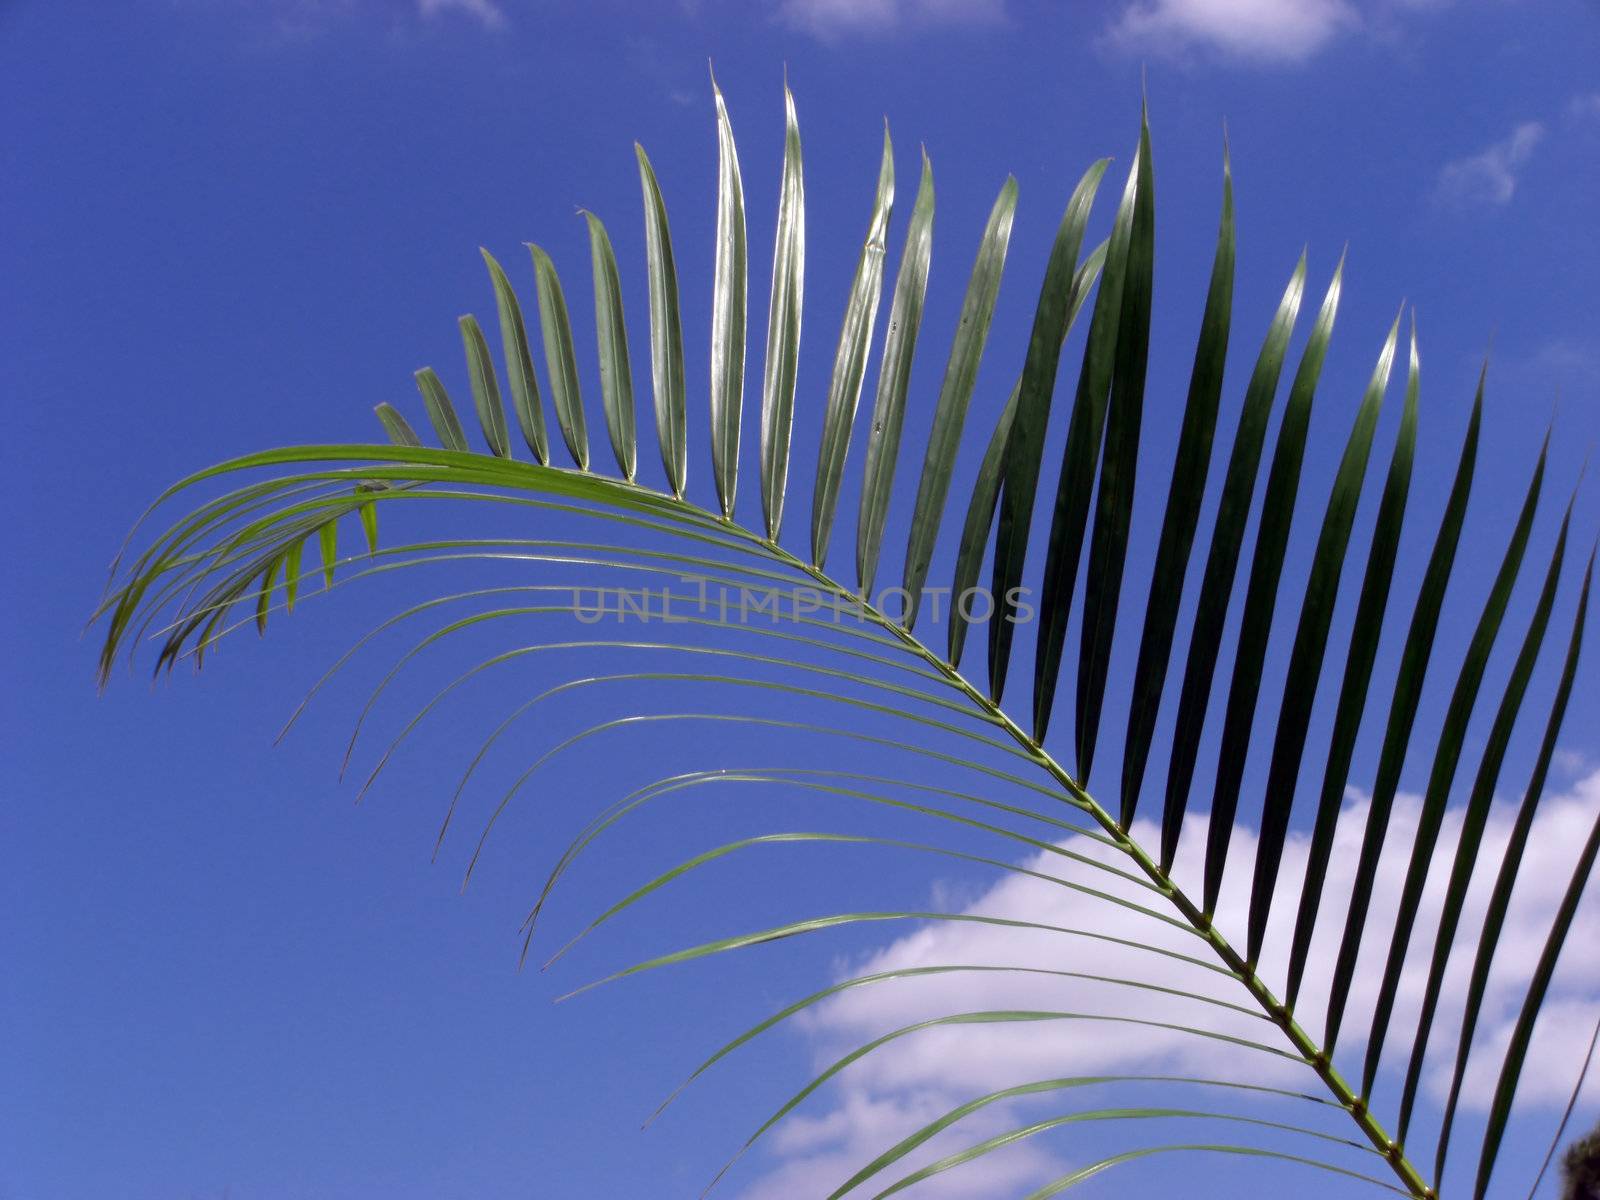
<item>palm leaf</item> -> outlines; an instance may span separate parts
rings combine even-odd
[[[1471,716],[1531,538],[1547,460],[1543,452],[1470,644],[1447,649],[1436,614],[1452,582],[1479,450],[1484,379],[1402,647],[1360,853],[1320,1040],[1294,1017],[1324,894],[1338,816],[1396,583],[1399,540],[1419,442],[1419,354],[1412,329],[1404,409],[1371,536],[1343,668],[1327,659],[1399,329],[1392,327],[1359,405],[1310,552],[1275,728],[1245,929],[1219,929],[1216,913],[1248,762],[1284,580],[1312,410],[1342,285],[1337,271],[1291,385],[1259,510],[1253,502],[1273,404],[1305,283],[1303,256],[1273,317],[1243,395],[1192,621],[1180,632],[1181,599],[1210,471],[1231,330],[1235,238],[1231,170],[1225,154],[1222,214],[1177,447],[1144,610],[1125,618],[1120,606],[1137,514],[1154,284],[1154,164],[1147,116],[1107,242],[1080,256],[1104,159],[1083,174],[1054,236],[1018,381],[988,433],[953,554],[953,600],[973,591],[988,558],[995,583],[986,688],[957,669],[974,614],[953,603],[943,657],[913,632],[925,598],[1011,239],[1018,185],[1008,178],[988,218],[947,357],[911,513],[901,620],[871,603],[907,407],[931,251],[933,191],[926,155],[893,292],[865,461],[856,543],[857,593],[824,568],[880,298],[893,209],[888,135],[824,405],[807,556],[781,545],[803,300],[803,205],[797,120],[786,88],[786,135],[761,415],[761,531],[735,519],[748,271],[743,190],[726,103],[714,89],[719,158],[708,419],[717,512],[686,499],[687,421],[677,274],[660,186],[642,150],[653,399],[667,490],[635,482],[637,438],[619,268],[603,224],[589,216],[602,404],[621,479],[591,471],[567,304],[550,257],[531,247],[551,400],[576,468],[551,467],[526,331],[510,281],[488,253],[507,374],[502,383],[476,320],[460,323],[486,453],[472,450],[440,377],[426,367],[415,375],[438,449],[389,404],[376,410],[391,444],[315,444],[247,454],[179,480],[138,523],[95,617],[106,625],[100,678],[149,637],[159,671],[297,604],[305,543],[318,541],[326,596],[439,566],[456,575],[488,564],[642,584],[641,617],[656,603],[667,620],[647,635],[602,636],[586,619],[578,588],[555,579],[485,588],[454,582],[369,629],[312,688],[312,695],[392,633],[427,623],[369,693],[349,745],[354,753],[424,656],[578,616],[578,633],[547,631],[470,662],[393,731],[362,787],[372,786],[415,732],[472,682],[527,660],[578,662],[590,651],[638,665],[574,673],[520,699],[472,753],[446,808],[440,838],[492,750],[531,728],[543,749],[493,806],[473,850],[469,875],[503,814],[597,740],[658,727],[815,739],[923,764],[939,781],[839,766],[717,764],[650,780],[597,811],[556,860],[525,922],[526,947],[544,928],[545,904],[578,860],[646,805],[676,804],[718,788],[782,803],[807,794],[907,825],[903,832],[775,829],[726,839],[626,888],[564,944],[603,932],[668,891],[691,887],[729,857],[779,853],[907,853],[1070,895],[1072,923],[913,908],[825,911],[652,954],[577,991],[794,937],[909,925],[1011,930],[1131,952],[1127,975],[1028,962],[918,964],[848,977],[787,1005],[702,1058],[690,1081],[791,1018],[857,987],[936,976],[1085,983],[1162,1002],[1158,1019],[1093,1006],[987,1008],[937,1013],[851,1048],[779,1106],[748,1147],[855,1062],[933,1030],[1059,1025],[1223,1044],[1242,1073],[1261,1057],[1295,1066],[1308,1088],[1274,1088],[1241,1075],[1076,1075],[1030,1080],[969,1098],[875,1155],[839,1185],[837,1197],[870,1183],[886,1196],[951,1170],[977,1171],[996,1149],[1086,1123],[1224,1122],[1240,1141],[1150,1142],[1082,1165],[1031,1193],[1050,1197],[1107,1171],[1173,1152],[1296,1163],[1419,1198],[1436,1195],[1491,967],[1575,679],[1592,574],[1592,555],[1542,743],[1478,937],[1431,1185],[1402,1146],[1494,793],[1565,573],[1570,504],[1476,772],[1437,930],[1410,946]],[[1334,1059],[1401,773],[1414,733],[1437,748],[1357,1089]],[[1047,536],[1032,701],[1026,726],[1001,707],[1063,341],[1094,293]],[[1477,1195],[1488,1187],[1536,1022],[1600,846],[1600,822],[1582,850],[1523,999],[1479,1151]],[[1217,668],[1229,676],[1198,897],[1172,877]],[[1110,700],[1115,648],[1139,628],[1116,816],[1085,788]],[[1325,680],[1341,676],[1302,883],[1285,890],[1282,862]],[[954,1148],[892,1180],[973,1116],[1030,1097],[1065,1101],[1107,1086],[1156,1090],[1137,1106],[1094,1099]],[[1134,825],[1173,652],[1187,638],[1157,846],[1142,845]],[[380,546],[379,527],[405,526],[429,502],[469,513],[534,518],[539,536],[458,536]],[[1070,772],[1046,740],[1086,548]],[[692,582],[763,599],[767,624],[675,609]],[[1279,908],[1292,910],[1285,1004],[1257,969]],[[573,733],[545,735],[537,717],[581,694],[614,709]],[[1406,1061],[1393,1140],[1371,1100],[1386,1049]],[[1428,986],[1415,1032],[1392,1021],[1400,974],[1426,963]],[[1420,702],[1435,653],[1457,682],[1439,728],[1426,727]],[[1231,657],[1221,647],[1253,508],[1258,527]],[[1251,1094],[1303,1105],[1299,1115],[1265,1118],[1229,1106]],[[536,462],[512,459],[502,386]],[[339,558],[339,525],[359,524],[366,552]],[[646,692],[695,697],[695,706],[636,707]],[[1204,983],[1177,987],[1150,973],[1176,964]],[[161,527],[153,513],[181,501],[194,507]],[[751,708],[763,695],[783,706],[778,717]]]

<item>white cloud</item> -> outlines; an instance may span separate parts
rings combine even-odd
[[[1492,144],[1479,153],[1448,163],[1442,168],[1435,193],[1442,200],[1461,204],[1482,203],[1498,206],[1506,205],[1514,196],[1520,171],[1544,137],[1546,130],[1542,122],[1530,121],[1518,125],[1509,136]]]
[[[771,1136],[778,1166],[745,1193],[746,1200],[824,1194],[894,1141],[975,1095],[1031,1081],[1088,1073],[1183,1074],[1323,1092],[1321,1083],[1301,1063],[1174,1031],[1105,1022],[1060,1021],[935,1028],[897,1039],[855,1063]],[[1018,1009],[1083,1012],[1188,1024],[1287,1048],[1275,1027],[1257,1017],[1192,1000],[1083,980],[994,972],[932,975],[873,984],[842,993],[795,1019],[819,1069],[853,1046],[917,1021],[957,1012]],[[1463,1113],[1486,1108],[1525,987],[1600,803],[1600,770],[1558,795],[1546,794],[1530,838],[1489,983],[1463,1094]],[[1252,1001],[1234,981],[1197,966],[1103,941],[975,924],[934,923],[840,969],[840,978],[916,966],[1049,964],[1089,974],[1130,978],[1247,1005]],[[1565,1103],[1593,1026],[1600,959],[1581,950],[1600,943],[1600,895],[1592,886],[1573,928],[1522,1077],[1518,1105]],[[1206,946],[1190,934],[1041,880],[1010,874],[964,911],[1128,937],[1203,957]],[[1402,796],[1396,802],[1337,1057],[1357,1073],[1420,806],[1418,798]],[[1490,816],[1449,968],[1424,1075],[1424,1100],[1437,1105],[1448,1088],[1471,952],[1517,806],[1502,800]],[[1317,1037],[1323,1026],[1334,958],[1365,823],[1366,799],[1353,796],[1339,818],[1325,898],[1296,1017]],[[952,1200],[979,1200],[1069,1169],[1043,1145],[1025,1141],[1005,1152],[993,1170],[950,1171],[926,1194]],[[1309,839],[1294,834],[1286,848],[1261,974],[1279,993]],[[995,1105],[943,1135],[881,1179],[880,1186],[935,1157],[1031,1119],[1042,1110]],[[1244,929],[1255,832],[1236,826],[1217,923],[1226,932]],[[1431,939],[1460,829],[1462,810],[1447,812],[1416,928]],[[1056,855],[1041,853],[1021,865],[1161,908],[1152,893]],[[1403,975],[1392,1022],[1386,1073],[1405,1065],[1393,1047],[1411,1038],[1426,979],[1426,964]],[[1188,888],[1196,884],[1205,841],[1204,814],[1189,817],[1174,876]],[[1341,1113],[1283,1100],[1277,1118],[1349,1135]],[[1103,1091],[1052,1104],[1045,1115],[1121,1102]],[[1224,1093],[1183,1095],[1198,1108],[1229,1105]],[[1121,863],[1119,854],[1081,841],[1062,845]],[[1134,835],[1148,846],[1158,838],[1154,824],[1140,820]],[[1585,1096],[1600,1100],[1600,1078],[1591,1078]]]
[[[826,38],[850,34],[880,34],[912,26],[979,24],[998,22],[1005,18],[1005,0],[782,0],[778,9],[778,18],[792,27]]]
[[[1568,115],[1575,119],[1588,120],[1600,119],[1600,92],[1575,95],[1568,103]]]
[[[377,19],[397,29],[419,21],[430,23],[445,17],[463,17],[487,29],[498,30],[508,25],[503,0],[407,0],[403,3],[380,3],[376,0],[244,0],[243,7],[267,19],[278,36],[292,41],[317,37],[344,23]]]
[[[479,20],[486,28],[495,29],[503,27],[506,22],[505,13],[496,0],[417,0],[418,13],[425,18],[432,18],[444,14],[460,14]]]
[[[1302,62],[1341,34],[1361,25],[1359,16],[1348,0],[1135,0],[1108,31],[1108,40],[1121,47],[1140,52],[1179,53],[1196,47],[1218,51],[1230,57],[1261,62]]]

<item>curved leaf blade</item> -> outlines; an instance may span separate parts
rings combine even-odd
[[[1411,934],[1470,719],[1485,670],[1519,571],[1540,496],[1548,448],[1547,435],[1516,527],[1486,602],[1457,678],[1439,737],[1402,891],[1388,957],[1368,1039],[1362,1091],[1370,1094],[1381,1056]]]
[[[523,438],[541,466],[550,464],[545,421],[525,324],[519,301],[503,268],[487,249],[480,247],[480,252],[489,271],[495,295],[509,390]]]
[[[941,387],[914,505],[905,566],[904,586],[907,596],[904,623],[907,630],[913,629],[947,496],[955,459],[990,326],[1007,253],[1017,198],[1017,182],[1009,175],[991,210],[965,294],[958,325]]]
[[[1142,119],[1135,200],[1123,276],[1123,288],[1110,389],[1097,508],[1088,561],[1075,714],[1075,741],[1078,778],[1087,783],[1097,739],[1122,585],[1133,506],[1150,335],[1154,256],[1154,201],[1152,157],[1147,114]]]
[[[540,321],[552,401],[565,443],[579,470],[587,471],[589,464],[588,440],[569,314],[557,271],[549,255],[538,245],[529,242],[528,246],[535,271]]]
[[[921,177],[896,277],[867,447],[858,521],[856,563],[859,588],[863,594],[872,594],[896,468],[914,354],[921,322],[930,262],[935,198],[931,165],[924,149]]]
[[[652,383],[657,432],[665,473],[674,497],[683,497],[686,479],[686,398],[683,341],[677,275],[664,199],[653,168],[641,144],[634,143],[644,201],[647,268],[650,298]]]
[[[762,417],[760,442],[762,499],[768,539],[776,540],[781,527],[789,464],[804,286],[805,210],[801,145],[792,94],[785,83],[785,144],[774,254],[762,402]]]
[[[632,378],[618,268],[612,244],[602,221],[593,213],[584,211],[590,239],[602,403],[613,452],[624,479],[632,483],[636,471],[637,449]]]
[[[1330,991],[1323,1045],[1330,1057],[1336,1045],[1387,826],[1419,703],[1422,686],[1437,630],[1437,613],[1442,605],[1454,562],[1474,475],[1481,424],[1484,376],[1481,372],[1455,477],[1414,608],[1395,683],[1364,834]]]
[[[390,439],[397,445],[420,446],[421,442],[415,430],[401,413],[391,405],[385,402],[375,406],[374,411]]]
[[[732,518],[736,490],[746,342],[748,267],[743,191],[735,143],[723,95],[713,79],[719,150],[718,192],[712,323],[710,397],[713,474],[723,517]]]
[[[1564,665],[1533,772],[1512,828],[1486,911],[1467,990],[1452,1080],[1443,1115],[1435,1158],[1435,1179],[1443,1176],[1453,1122],[1490,970],[1504,924],[1512,892],[1554,754],[1575,679],[1586,622],[1595,557],[1592,551],[1582,582]]]
[[[459,318],[458,322],[467,359],[475,407],[482,431],[491,453],[505,459],[510,456],[510,446],[504,410],[487,343],[476,318],[469,314]]]
[[[1246,759],[1285,551],[1293,517],[1313,398],[1336,316],[1341,289],[1343,262],[1341,258],[1296,372],[1274,450],[1259,522],[1226,708],[1208,830],[1203,907],[1208,916],[1216,911]]]
[[[464,431],[446,390],[433,369],[425,367],[415,372],[414,376],[431,423],[442,447],[447,450],[462,453],[470,452]]]
[[[1259,961],[1289,825],[1297,783],[1347,551],[1363,487],[1380,410],[1389,380],[1399,335],[1400,314],[1396,314],[1355,419],[1331,489],[1307,582],[1278,712],[1262,812],[1248,919],[1248,961]]]
[[[1378,513],[1352,629],[1308,855],[1306,875],[1301,888],[1287,974],[1286,1003],[1292,1009],[1297,998],[1317,918],[1340,807],[1343,799],[1387,608],[1416,449],[1420,368],[1413,322],[1405,403]]]
[[[1162,869],[1171,870],[1186,808],[1228,606],[1231,595],[1270,414],[1288,344],[1300,307],[1305,283],[1306,257],[1302,253],[1271,323],[1248,384],[1221,495],[1190,638],[1165,788],[1160,857]]]
[[[1125,831],[1130,828],[1136,812],[1167,673],[1180,602],[1209,471],[1230,330],[1236,246],[1231,168],[1225,147],[1223,169],[1223,201],[1217,243],[1148,599],[1136,664],[1123,757],[1120,822]]]
[[[886,124],[880,168],[868,233],[860,253],[845,311],[831,377],[815,483],[811,537],[812,561],[820,570],[825,564],[839,492],[865,374],[866,365],[881,297],[887,249],[887,233],[894,200],[894,171],[892,145]]]
[[[1433,1021],[1444,983],[1444,974],[1453,945],[1508,745],[1548,627],[1565,553],[1572,509],[1569,501],[1536,607],[1500,701],[1468,800],[1434,938],[1433,954],[1404,1083],[1395,1137],[1403,1144],[1409,1127]]]

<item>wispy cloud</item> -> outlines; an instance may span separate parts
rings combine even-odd
[[[1519,125],[1505,138],[1472,155],[1448,163],[1441,169],[1436,188],[1436,196],[1443,201],[1459,204],[1482,204],[1502,206],[1510,202],[1515,193],[1521,168],[1526,164],[1546,134],[1543,122],[1529,121]]]
[[[1199,49],[1217,52],[1232,58],[1262,62],[1298,63],[1307,59],[1342,34],[1362,24],[1356,10],[1348,0],[1135,0],[1109,28],[1106,36],[1111,43],[1133,51],[1172,54]]]
[[[1101,1021],[1063,1020],[934,1028],[891,1041],[850,1066],[828,1090],[831,1107],[806,1106],[774,1135],[778,1167],[745,1193],[746,1200],[825,1194],[891,1143],[979,1094],[1032,1081],[1083,1074],[1180,1074],[1320,1092],[1321,1084],[1298,1061],[1171,1029]],[[933,965],[1055,964],[1089,975],[1124,978],[1192,993],[1191,999],[1101,982],[1001,972],[936,974],[853,987],[796,1018],[819,1068],[871,1038],[935,1016],[984,1010],[1048,1010],[1187,1024],[1266,1045],[1288,1047],[1274,1026],[1251,1014],[1205,1002],[1204,996],[1248,1006],[1251,1000],[1234,981],[1198,965],[1105,940],[969,923],[930,924],[841,970],[840,978]],[[1496,956],[1463,1093],[1464,1111],[1486,1108],[1522,995],[1581,846],[1600,807],[1600,770],[1541,804]],[[1600,895],[1592,890],[1575,924],[1522,1076],[1518,1105],[1564,1103],[1594,1022],[1592,998],[1600,981],[1600,958],[1581,951],[1600,942]],[[1195,956],[1205,949],[1188,932],[1055,884],[1015,874],[988,890],[965,912],[1084,929]],[[1402,795],[1395,806],[1340,1044],[1341,1059],[1358,1054],[1376,997],[1421,801]],[[1513,805],[1501,803],[1490,817],[1449,966],[1423,1092],[1437,1101],[1448,1088],[1471,951],[1510,832]],[[1367,800],[1353,795],[1341,815],[1297,1018],[1306,1029],[1321,1032],[1337,946],[1366,820]],[[978,1200],[1048,1179],[1065,1167],[1045,1146],[1022,1142],[990,1170],[947,1172],[929,1194],[952,1200]],[[1286,846],[1262,975],[1279,993],[1295,901],[1306,869],[1308,840],[1295,834]],[[879,1184],[950,1151],[1033,1119],[1033,1113],[1002,1102],[930,1142]],[[1256,837],[1237,825],[1216,924],[1227,931],[1244,927]],[[1153,893],[1055,854],[1039,853],[1021,866],[1140,903],[1160,905]],[[1416,928],[1421,938],[1436,930],[1448,871],[1460,833],[1462,809],[1446,815]],[[1407,1041],[1415,1027],[1426,973],[1404,975],[1390,1029]],[[1185,887],[1197,882],[1205,838],[1203,815],[1191,816],[1174,874]],[[1276,1100],[1278,1110],[1294,1105],[1293,1120],[1338,1134],[1339,1113],[1304,1101]],[[1051,1112],[1123,1102],[1103,1090],[1066,1103],[1057,1094]],[[1185,1092],[1185,1103],[1239,1110],[1248,1098]],[[1062,847],[1114,863],[1115,851],[1070,841]],[[1150,845],[1159,831],[1141,820],[1134,836]],[[1600,1079],[1585,1094],[1600,1095]]]
[[[503,0],[397,0],[387,3],[382,0],[240,0],[240,7],[267,20],[279,36],[292,40],[318,36],[343,23],[354,21],[377,22],[379,26],[398,30],[408,25],[432,25],[453,18],[465,20],[490,30],[507,28],[508,20]]]
[[[987,24],[999,22],[1005,19],[1005,0],[782,0],[778,8],[778,19],[794,28],[825,38],[854,34],[882,34],[915,27]]]
[[[425,18],[432,18],[447,14],[460,14],[477,20],[487,28],[496,29],[503,27],[506,23],[505,13],[497,0],[417,0],[418,13]]]
[[[1574,119],[1585,120],[1600,120],[1600,91],[1576,95],[1568,102],[1568,115]]]

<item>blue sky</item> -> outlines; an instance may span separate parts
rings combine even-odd
[[[228,648],[205,674],[147,688],[141,669],[97,698],[83,625],[127,524],[163,485],[199,465],[273,444],[375,438],[371,406],[388,399],[420,419],[409,371],[430,362],[466,397],[455,316],[494,314],[477,246],[496,252],[532,304],[523,240],[544,244],[563,271],[594,405],[586,236],[577,205],[608,220],[636,331],[646,313],[634,139],[651,152],[670,208],[686,309],[693,497],[712,504],[703,403],[716,161],[707,60],[713,60],[739,137],[753,249],[747,415],[758,391],[787,68],[806,144],[807,306],[787,543],[802,548],[822,396],[888,117],[900,182],[889,256],[897,261],[921,142],[939,183],[932,275],[883,573],[897,577],[914,465],[983,217],[1008,171],[1021,190],[1011,259],[971,421],[987,432],[1016,370],[1051,235],[1073,181],[1095,156],[1128,160],[1144,71],[1156,144],[1158,254],[1145,491],[1136,510],[1127,604],[1143,599],[1214,237],[1224,121],[1231,141],[1240,226],[1234,337],[1218,447],[1229,440],[1247,368],[1297,254],[1308,246],[1313,297],[1348,243],[1345,301],[1317,405],[1298,521],[1315,522],[1362,385],[1400,301],[1416,307],[1424,369],[1421,452],[1395,594],[1408,606],[1445,496],[1481,357],[1493,345],[1483,464],[1440,642],[1464,646],[1553,412],[1548,498],[1485,693],[1497,699],[1565,498],[1600,431],[1600,233],[1600,9],[1578,0],[1136,0],[1083,6],[1012,0],[590,0],[164,0],[120,5],[18,2],[0,7],[0,318],[7,332],[4,498],[13,523],[0,795],[0,1200],[691,1196],[753,1126],[841,1047],[942,1003],[987,1005],[990,992],[861,993],[763,1041],[704,1081],[645,1134],[637,1124],[717,1042],[846,971],[1027,948],[924,931],[851,930],[625,983],[552,1007],[559,993],[654,952],[832,907],[1019,911],[1047,921],[1059,899],[917,855],[789,847],[736,856],[584,944],[548,975],[516,971],[517,925],[553,857],[593,811],[651,777],[718,763],[878,766],[865,752],[687,725],[592,745],[554,764],[500,826],[470,889],[457,894],[474,836],[500,790],[557,737],[628,704],[660,712],[730,701],[662,685],[576,694],[487,764],[461,832],[429,863],[442,807],[479,738],[526,694],[616,655],[518,668],[424,727],[361,806],[335,776],[351,719],[388,664],[381,651],[333,687],[281,747],[271,737],[315,676],[361,632],[439,580],[356,590]],[[1218,1063],[1171,1044],[1071,1034],[936,1041],[888,1054],[824,1094],[721,1186],[753,1199],[812,1195],[920,1115],[1063,1064],[1208,1071]],[[796,793],[780,805],[706,794],[644,813],[601,845],[550,909],[546,955],[625,888],[710,845],[765,828],[907,831],[841,802]],[[1600,703],[1591,651],[1570,710],[1490,1023],[1502,1029],[1600,791]],[[1497,1177],[1510,1196],[1526,1193],[1592,1025],[1600,968],[1577,952],[1600,936],[1591,887]],[[931,1196],[991,1197],[1129,1143],[1097,1128],[1047,1135]],[[1491,848],[1528,774],[1576,596],[1573,563],[1503,778]],[[1091,1197],[1166,1187],[1195,1198],[1238,1194],[1204,1163],[1154,1160],[1085,1187]],[[470,659],[419,664],[357,757],[359,776],[396,726]],[[1342,1197],[1358,1190],[1280,1167],[1244,1167],[1248,1187]],[[1364,729],[1343,831],[1359,822],[1380,739]],[[862,447],[859,426],[833,556],[847,566]],[[1279,625],[1303,586],[1310,544],[1303,531],[1286,570]],[[1573,537],[1586,550],[1599,512],[1592,480],[1578,494]],[[1481,700],[1457,786],[1475,769],[1494,700]],[[1421,729],[1437,729],[1450,682],[1442,669],[1424,697]],[[1111,715],[1096,776],[1115,780],[1121,716]],[[1287,633],[1270,653],[1264,706],[1282,693]],[[1125,645],[1114,660],[1110,713],[1120,714],[1132,658]],[[1320,705],[1306,771],[1319,771],[1332,713]],[[963,506],[983,433],[973,433],[951,503]],[[1395,385],[1378,432],[1376,476],[1399,417]],[[1263,781],[1268,734],[1260,720],[1245,794]],[[1342,654],[1355,597],[1348,575],[1331,651]],[[1391,687],[1397,632],[1389,631],[1372,703]],[[1414,745],[1403,787],[1425,782],[1430,747]],[[758,492],[747,469],[739,516],[759,521]],[[644,344],[635,333],[635,386],[647,396]],[[640,477],[660,482],[647,428]],[[1592,1084],[1576,1119],[1593,1122],[1600,1093]],[[950,572],[951,518],[933,574]]]

